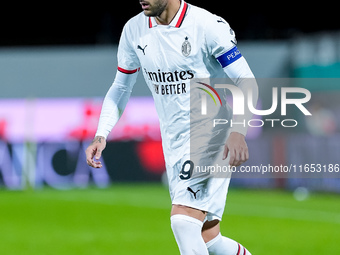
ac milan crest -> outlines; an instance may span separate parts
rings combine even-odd
[[[191,45],[189,41],[188,42],[188,37],[185,37],[185,40],[182,45],[182,52],[183,56],[188,57],[190,55],[191,51]]]

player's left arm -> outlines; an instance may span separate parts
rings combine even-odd
[[[226,74],[232,79],[236,86],[241,89],[244,96],[248,95],[248,91],[251,91],[253,105],[256,105],[258,97],[258,87],[254,76],[247,62],[235,44],[237,43],[234,32],[226,21],[220,17],[214,16],[206,22],[205,33],[207,45],[211,55],[213,55],[220,64]],[[248,121],[252,118],[252,114],[246,106],[244,115],[233,115],[232,123],[246,123],[243,125],[234,125],[230,130],[230,134],[226,142],[223,154],[223,159],[226,159],[230,155],[229,165],[237,166],[248,160],[249,156],[248,148],[245,139],[248,127],[247,125]]]
[[[233,115],[233,123],[244,123],[244,125],[234,125],[230,130],[230,134],[226,142],[223,155],[223,159],[227,158],[228,154],[230,154],[230,159],[229,164],[233,166],[238,166],[248,160],[249,156],[248,148],[246,143],[245,138],[247,131],[248,126],[247,124],[249,120],[251,120],[253,114],[249,110],[246,106],[244,115]],[[242,91],[246,99],[249,91],[251,91],[252,101],[256,105],[258,98],[258,86],[256,80],[245,59],[242,57],[236,61],[232,64],[224,68],[225,72]]]

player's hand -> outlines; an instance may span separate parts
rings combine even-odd
[[[244,135],[241,134],[236,132],[231,132],[226,142],[223,154],[223,160],[225,160],[228,156],[228,154],[230,154],[230,158],[229,165],[234,166],[238,166],[248,160],[249,156],[248,148],[245,139]]]
[[[106,141],[104,137],[100,136],[96,136],[86,150],[86,156],[87,164],[92,167],[97,168],[101,168],[102,166],[101,162],[99,160],[101,156],[102,152],[105,149],[106,145]]]

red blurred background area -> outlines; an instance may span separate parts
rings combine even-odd
[[[6,120],[1,120],[0,118],[0,139],[5,139],[6,129],[7,124]]]
[[[136,149],[140,161],[145,168],[154,173],[158,173],[158,174],[163,172],[165,168],[165,165],[161,141],[144,141],[137,144]]]
[[[33,187],[45,184],[58,188],[62,188],[68,185],[73,186],[86,186],[92,181],[98,186],[106,186],[109,182],[134,181],[159,181],[165,170],[165,166],[158,117],[151,97],[132,97],[119,121],[108,137],[107,142],[107,147],[103,154],[103,168],[100,172],[94,171],[86,165],[85,155],[84,151],[95,135],[101,111],[102,99],[70,98],[10,99],[4,99],[0,101],[0,157],[4,160],[0,161],[0,182],[6,186],[14,189],[21,188],[23,175],[26,171],[34,173],[29,181]]]

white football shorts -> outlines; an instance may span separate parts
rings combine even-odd
[[[167,173],[169,185],[170,196],[173,204],[182,205],[208,212],[205,221],[209,221],[217,219],[221,221],[225,206],[228,189],[230,181],[230,175],[224,173],[220,174],[214,169],[214,174],[210,171],[207,172],[205,167],[200,166],[196,166],[192,161],[188,159],[190,157],[182,157],[184,158],[172,167],[167,167]],[[225,160],[222,160],[223,149],[222,149],[213,162],[209,162],[209,165],[228,165],[229,157]]]

